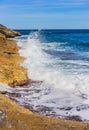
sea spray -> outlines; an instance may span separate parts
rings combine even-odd
[[[89,82],[88,73],[83,73],[87,68],[89,64],[87,61],[83,61],[80,56],[79,52],[76,53],[74,50],[70,52],[70,48],[66,47],[62,48],[62,46],[67,46],[67,42],[57,42],[55,41],[46,43],[43,41],[39,31],[39,32],[31,32],[27,39],[25,38],[21,39],[19,38],[18,44],[21,48],[19,52],[23,56],[27,58],[23,64],[24,68],[25,66],[28,70],[28,77],[35,81],[43,81],[37,83],[26,86],[22,88],[16,88],[14,91],[21,94],[21,98],[16,98],[17,101],[21,104],[31,106],[33,110],[34,111],[44,115],[54,116],[63,118],[73,116],[78,116],[84,120],[89,120],[89,114],[88,116],[89,106]],[[68,55],[72,55],[72,57],[70,56]]]
[[[73,84],[70,82],[69,81],[66,77],[66,76],[63,75],[60,69],[59,67],[59,69],[53,68],[52,64],[55,62],[55,58],[54,60],[50,55],[46,54],[44,50],[44,46],[42,46],[42,44],[39,39],[39,34],[40,33],[36,32],[31,34],[30,35],[28,38],[27,42],[23,43],[24,44],[25,44],[22,50],[20,50],[20,54],[27,58],[24,63],[23,65],[28,68],[29,73],[27,74],[29,74],[29,78],[30,78],[34,79],[32,80],[43,81],[52,85],[53,83],[53,86],[57,86],[59,89],[62,85],[62,88],[66,89],[67,85],[69,89],[72,88],[74,88]]]

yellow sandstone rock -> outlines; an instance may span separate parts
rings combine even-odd
[[[17,36],[21,36],[22,35],[18,32],[12,30],[8,28],[1,24],[0,25],[0,33],[2,34],[7,38],[12,38]]]
[[[0,44],[0,82],[5,84],[9,84],[14,87],[14,86],[18,85],[22,85],[28,82],[27,73],[27,69],[26,69],[20,65],[21,63],[22,61],[23,63],[24,58],[20,56],[19,56],[18,52],[18,48],[15,41],[6,39],[3,43],[1,39]]]

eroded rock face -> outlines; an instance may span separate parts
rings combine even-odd
[[[19,36],[20,34],[20,33],[13,31],[0,24],[0,82],[6,84],[7,84],[13,87],[20,86],[27,84],[29,81],[27,74],[27,69],[21,66],[20,63],[24,61],[24,58],[19,55],[18,51],[19,49],[15,41],[13,40],[7,39],[8,37],[12,37]]]
[[[17,36],[21,36],[22,35],[18,32],[14,31],[10,29],[9,29],[1,24],[0,25],[0,34],[2,34],[7,38],[13,38]]]
[[[0,40],[2,43],[5,42],[6,38],[4,34],[0,33]]]
[[[24,85],[28,83],[27,70],[28,69],[26,69],[19,64],[24,61],[24,58],[20,56],[19,57],[18,48],[15,42],[16,41],[11,40],[7,40],[6,38],[6,41],[2,42],[1,40],[0,43],[0,82],[5,84],[9,84],[9,85],[14,87],[17,86]]]

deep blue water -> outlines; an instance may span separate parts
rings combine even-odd
[[[83,30],[85,29],[81,30],[83,29],[79,30],[16,30],[20,32],[21,32],[22,35],[28,35],[33,32],[37,32],[35,31],[39,32],[39,35],[42,40],[44,40],[45,43],[55,42],[59,43],[58,42],[64,43],[66,44],[61,44],[61,47],[64,48],[69,49],[69,48],[74,50],[75,51],[81,51],[88,52],[89,50],[89,46],[88,48],[89,44],[89,30]]]
[[[43,50],[47,53],[53,56],[55,57],[53,58],[58,58],[58,57],[62,60],[67,60],[78,61],[89,62],[89,30],[83,30],[85,29],[78,30],[80,29],[72,30],[74,29],[70,30],[66,29],[68,30],[16,30],[20,32],[21,32],[22,36],[23,36],[22,39],[27,39],[28,35],[29,35],[35,32],[39,33],[39,38],[41,43],[45,43],[46,47],[47,45],[49,49]],[[80,66],[88,69],[89,67],[89,66],[82,65]],[[50,47],[53,46],[51,45],[55,46],[55,49]],[[75,64],[71,64],[72,66],[74,65],[75,67]],[[63,66],[65,66],[64,63]],[[78,67],[80,67],[79,65]]]

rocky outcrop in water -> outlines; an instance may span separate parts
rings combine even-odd
[[[7,38],[13,38],[17,36],[21,36],[22,35],[18,32],[14,31],[10,29],[9,29],[1,24],[0,25],[0,36],[2,34]]]

